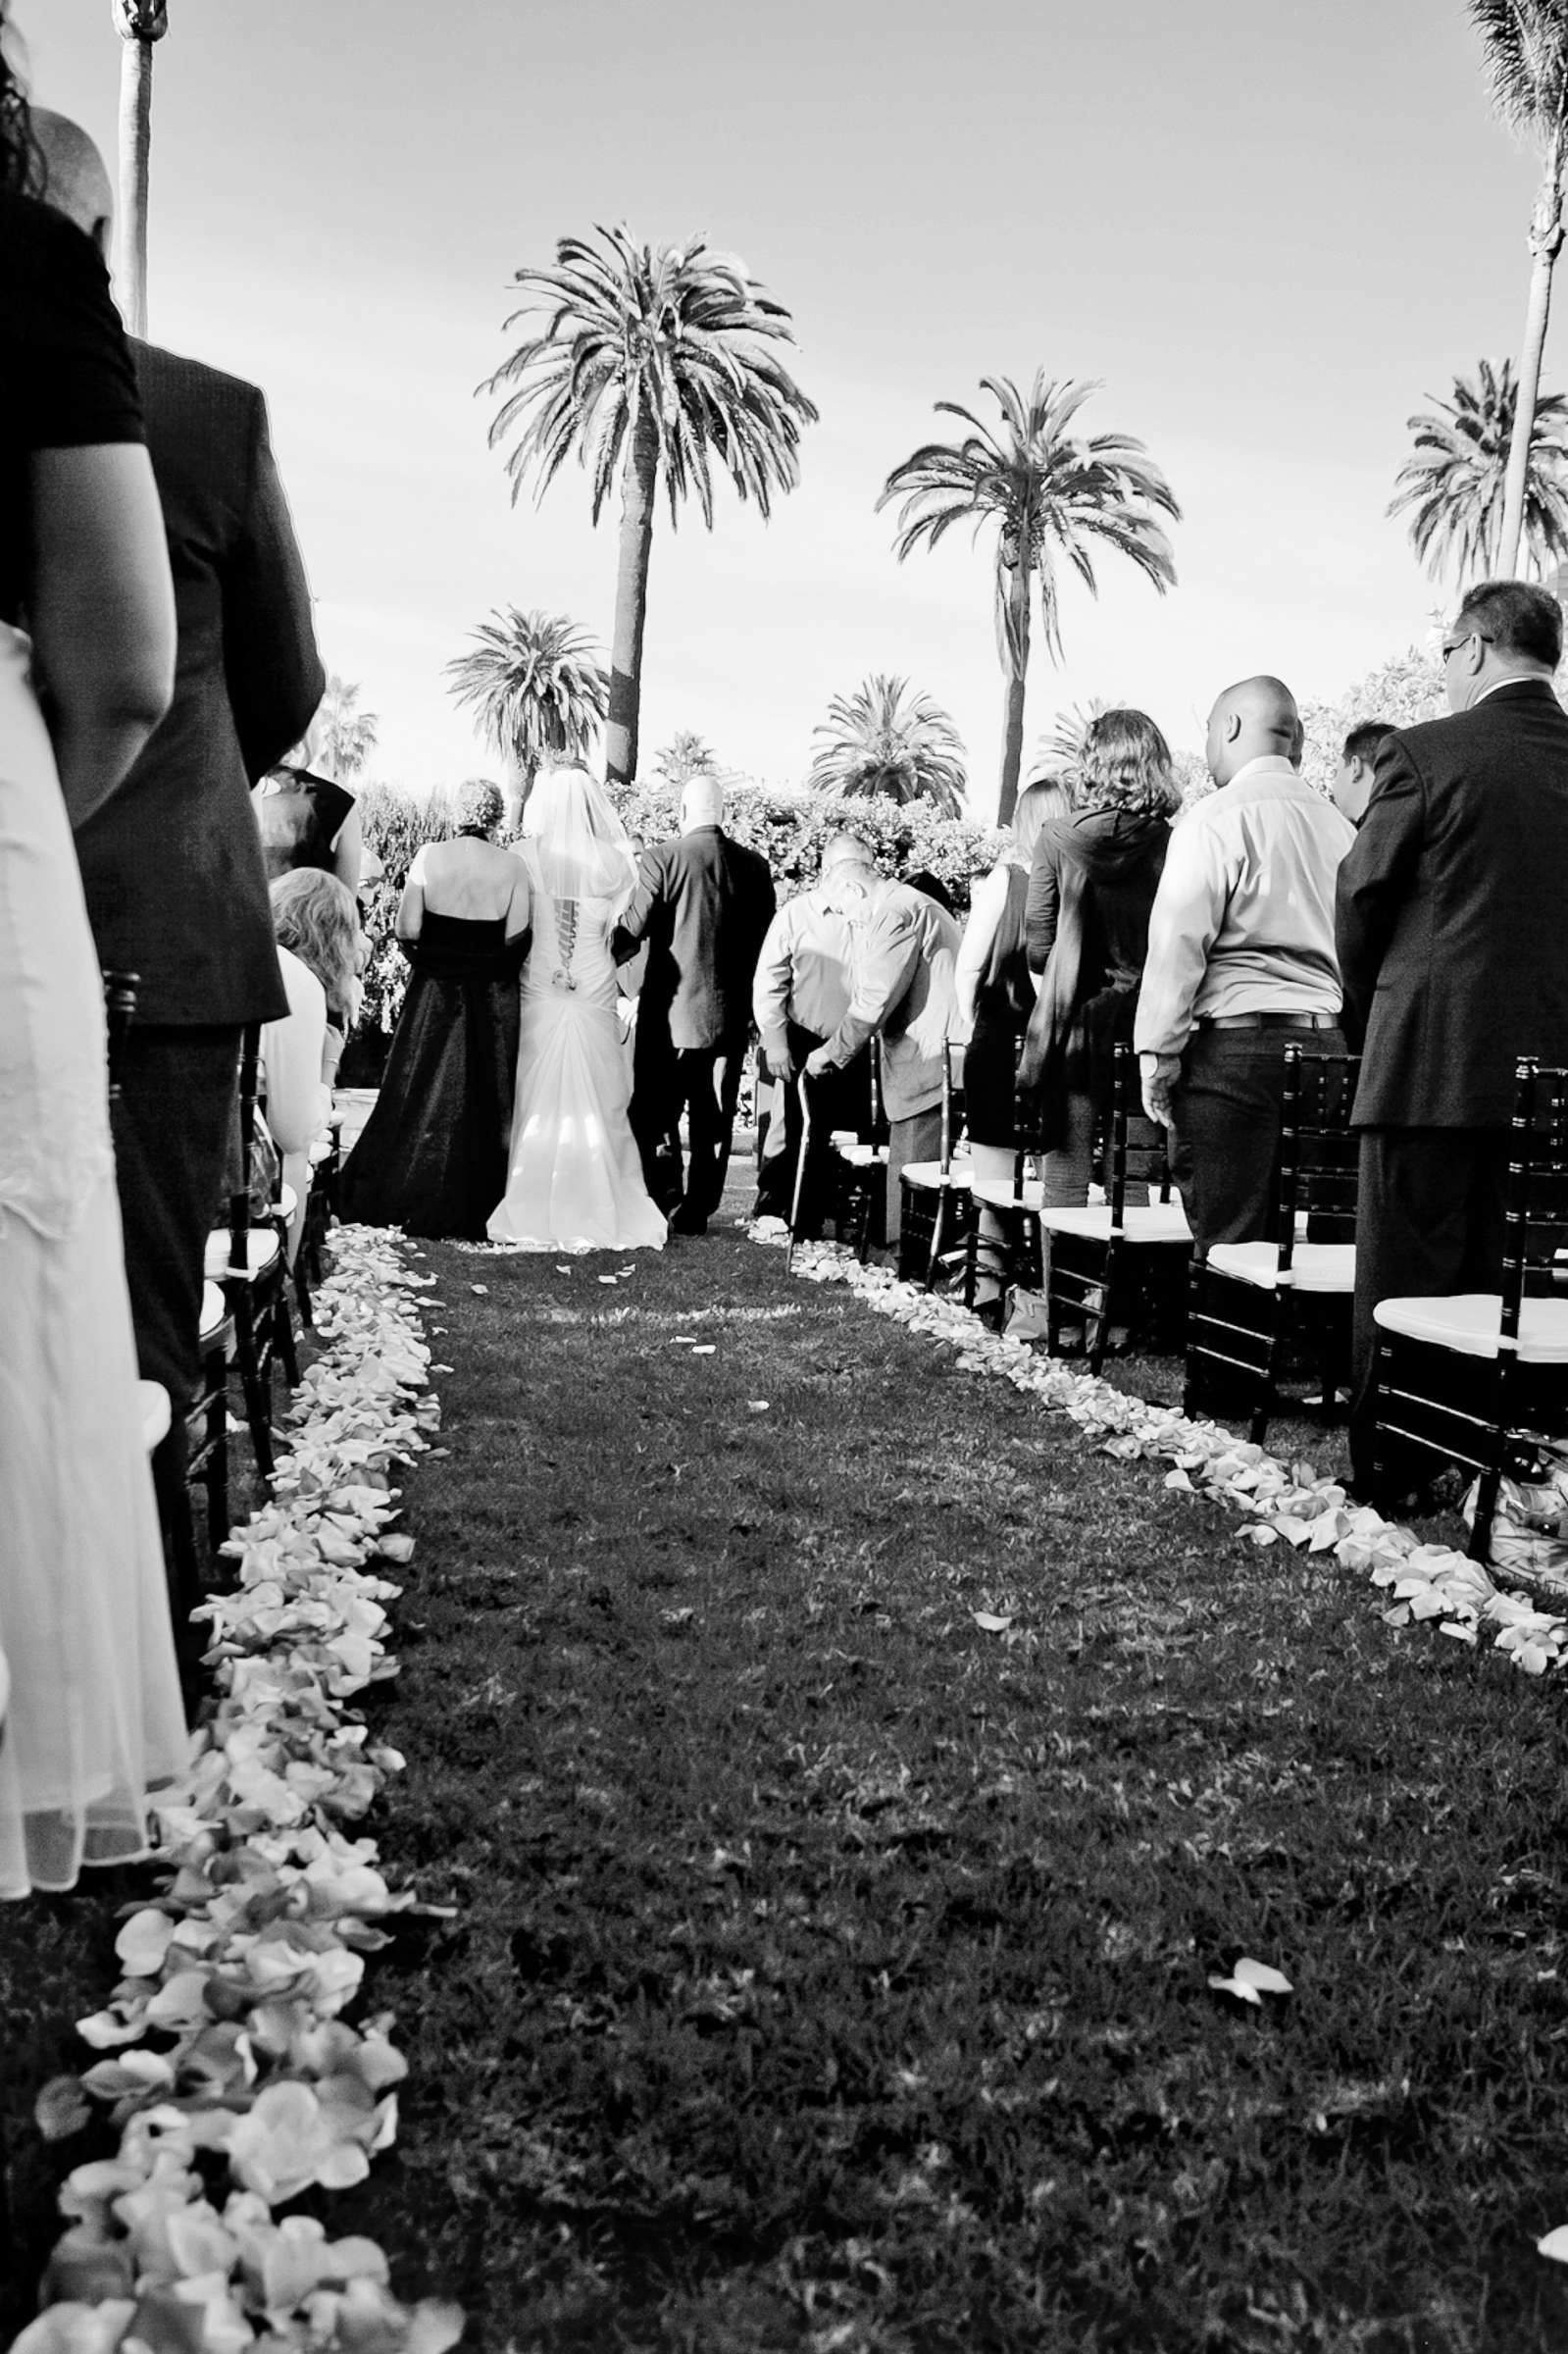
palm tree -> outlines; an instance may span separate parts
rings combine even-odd
[[[150,152],[153,47],[168,32],[167,0],[110,0],[114,23],[125,46],[122,55],[119,132],[120,220],[119,238],[121,307],[127,331],[143,339],[147,333],[146,288],[147,222]]]
[[[680,788],[698,775],[717,776],[721,773],[716,755],[700,736],[691,730],[677,729],[670,742],[655,753],[654,772],[668,784]]]
[[[905,680],[879,673],[867,679],[852,694],[834,696],[827,721],[813,732],[817,748],[806,786],[839,797],[885,796],[900,802],[932,800],[949,817],[962,815],[966,780],[961,740],[948,713],[927,694],[910,691]]]
[[[1501,576],[1515,573],[1525,523],[1532,435],[1549,310],[1553,266],[1563,241],[1564,170],[1568,160],[1568,0],[1469,0],[1469,15],[1481,38],[1486,77],[1494,111],[1515,137],[1536,147],[1543,172],[1527,234],[1532,270],[1519,370],[1520,399],[1515,413],[1495,559]]]
[[[1415,446],[1399,472],[1389,515],[1411,509],[1410,536],[1416,553],[1434,579],[1452,574],[1461,586],[1494,574],[1513,574],[1519,563],[1518,551],[1505,557],[1507,479],[1518,401],[1512,368],[1506,360],[1496,368],[1483,359],[1474,382],[1457,377],[1452,399],[1408,420]],[[1541,569],[1568,554],[1568,400],[1551,393],[1537,400],[1528,448],[1524,538],[1526,555]]]
[[[1100,540],[1127,555],[1162,593],[1176,579],[1169,543],[1158,517],[1180,520],[1181,510],[1163,475],[1135,438],[1118,433],[1080,437],[1069,429],[1096,384],[1048,379],[1038,371],[1027,399],[1010,379],[982,379],[1002,414],[994,431],[957,403],[938,401],[936,410],[958,417],[970,430],[960,442],[933,442],[918,449],[887,478],[877,506],[902,499],[894,542],[900,562],[921,543],[932,546],[956,523],[996,524],[995,604],[998,649],[1006,684],[1004,741],[997,823],[1010,823],[1020,784],[1033,584],[1038,582],[1041,627],[1049,652],[1060,657],[1057,565],[1064,560],[1095,593],[1091,541]]]
[[[444,665],[457,702],[473,706],[483,736],[507,766],[514,825],[521,816],[538,770],[550,754],[567,761],[588,758],[606,714],[609,684],[589,637],[568,617],[508,607],[475,629],[473,649]]]
[[[766,520],[774,493],[797,483],[800,430],[818,414],[769,346],[793,342],[789,315],[734,259],[712,250],[700,235],[680,246],[638,246],[624,225],[558,241],[555,265],[516,271],[527,301],[504,325],[526,324],[529,333],[481,391],[507,392],[489,432],[492,448],[517,431],[506,460],[516,501],[525,475],[537,468],[539,497],[574,449],[591,475],[594,525],[618,478],[623,490],[607,741],[607,770],[611,783],[631,782],[636,770],[641,663],[654,505],[661,475],[673,526],[688,493],[712,529],[714,464],[730,477],[740,498],[754,497]]]
[[[332,673],[310,730],[290,758],[309,768],[323,770],[338,782],[361,774],[379,742],[379,715],[357,710],[362,688]]]
[[[1037,741],[1033,772],[1037,776],[1074,779],[1081,773],[1086,740],[1090,726],[1110,706],[1106,698],[1092,695],[1086,703],[1076,704],[1057,713],[1049,728]]]

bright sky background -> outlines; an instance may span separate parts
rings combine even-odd
[[[559,235],[620,219],[655,242],[705,230],[793,310],[800,381],[823,414],[804,441],[802,484],[766,526],[725,488],[711,537],[696,515],[655,534],[644,669],[642,761],[683,725],[746,773],[797,781],[830,695],[881,668],[908,676],[951,710],[967,745],[977,805],[994,794],[1003,702],[991,625],[991,551],[959,536],[898,567],[875,497],[888,470],[937,432],[936,398],[982,407],[981,375],[1100,377],[1084,425],[1140,435],[1183,500],[1176,591],[1165,599],[1107,551],[1097,600],[1067,587],[1061,672],[1036,647],[1026,725],[1031,747],[1056,710],[1096,693],[1149,708],[1178,745],[1196,746],[1213,692],[1237,675],[1278,669],[1304,694],[1334,694],[1424,634],[1443,590],[1425,579],[1386,508],[1412,414],[1481,357],[1513,352],[1523,319],[1533,165],[1490,119],[1462,0],[800,0],[766,9],[756,0],[170,0],[171,31],[156,53],[149,281],[152,337],[262,383],[315,592],[324,654],[382,719],[376,775],[416,786],[493,769],[439,675],[474,624],[502,602],[568,612],[608,645],[614,596],[615,516],[590,529],[586,478],[572,470],[514,509],[475,385],[501,361],[515,267],[549,261]],[[120,54],[106,0],[13,0],[36,98],[79,119],[113,159]]]

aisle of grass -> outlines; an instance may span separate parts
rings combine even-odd
[[[417,1948],[405,1934],[374,1974],[415,2061],[398,2153],[334,2213],[397,2250],[397,2285],[466,2298],[480,2348],[837,2349],[1544,2349],[1568,2344],[1568,2294],[1533,2240],[1568,2213],[1559,1871],[1564,1826],[1559,1694],[1425,1632],[1391,1634],[1367,1592],[1330,1566],[1241,1545],[1223,1512],[1089,1452],[1063,1426],[833,1291],[786,1282],[780,1257],[715,1233],[604,1287],[603,1267],[437,1251],[447,1455],[417,1474],[418,1554],[401,1615],[405,1670],[383,1721],[410,1764],[384,1826],[389,1859],[461,1910]],[[1283,1968],[1296,1991],[1258,2014],[1206,1987],[1243,1952]]]

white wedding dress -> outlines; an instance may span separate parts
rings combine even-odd
[[[51,746],[28,681],[26,639],[0,623],[0,1649],[10,1663],[10,1706],[0,1745],[0,1899],[72,1887],[82,1864],[122,1862],[147,1852],[147,1790],[178,1773],[188,1753],[154,1497],[143,1440],[107,1108],[102,986]]]
[[[486,1224],[491,1241],[530,1251],[662,1249],[667,1236],[667,1220],[647,1193],[628,1115],[631,1087],[631,1051],[622,1039],[610,934],[629,893],[558,899],[547,888],[548,867],[533,841],[526,839],[520,846],[532,894],[532,944],[523,972],[518,1078],[506,1194]]]

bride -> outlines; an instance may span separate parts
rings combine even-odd
[[[486,1223],[489,1240],[530,1251],[663,1248],[668,1223],[646,1191],[629,1120],[630,1057],[621,1038],[610,933],[635,883],[635,859],[627,830],[598,785],[582,769],[564,768],[540,776],[528,801],[520,851],[532,894],[532,945],[523,972],[518,1076],[506,1194]]]

